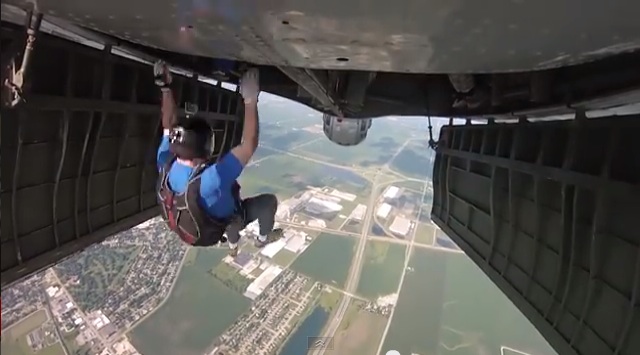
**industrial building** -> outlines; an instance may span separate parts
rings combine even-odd
[[[392,199],[396,198],[399,194],[400,190],[401,189],[397,187],[392,185],[387,188],[384,193],[383,196],[384,199]]]
[[[399,216],[397,216],[389,228],[391,232],[395,234],[400,235],[404,237],[408,234],[411,228],[412,222],[409,220],[403,217]]]
[[[316,197],[312,197],[308,202],[305,207],[305,211],[315,215],[321,215],[337,213],[343,209],[343,206],[335,202],[326,200],[320,199]]]
[[[365,214],[367,210],[367,206],[363,204],[359,204],[352,212],[351,215],[351,219],[359,221],[363,221]]]
[[[260,254],[268,258],[273,258],[279,251],[285,247],[286,243],[286,241],[282,239],[281,239],[267,245],[261,250]]]
[[[233,259],[233,263],[239,268],[243,268],[251,261],[252,257],[252,255],[248,253],[241,252]]]
[[[289,238],[286,243],[285,249],[295,253],[299,253],[300,252],[304,249],[306,241],[306,238],[307,234],[302,232],[301,232]]]
[[[283,270],[282,268],[276,265],[273,265],[268,268],[248,286],[244,294],[244,295],[254,301],[268,286]]]
[[[392,206],[386,203],[384,203],[380,205],[380,206],[377,210],[376,215],[379,217],[384,219],[388,217],[389,213],[391,212]]]

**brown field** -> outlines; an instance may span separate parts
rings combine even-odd
[[[384,331],[388,319],[382,316],[354,308],[354,303],[352,303],[347,311],[339,328],[334,337],[334,350],[330,353],[333,355],[368,355],[375,354],[377,350],[380,337]]]

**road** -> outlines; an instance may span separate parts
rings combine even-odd
[[[368,233],[372,219],[373,212],[378,195],[378,185],[377,181],[379,176],[380,170],[378,170],[374,178],[372,185],[372,191],[367,205],[367,209],[358,247],[355,255],[345,287],[346,293],[354,293],[357,286],[362,266],[362,262],[367,240]],[[346,296],[342,298],[334,316],[326,328],[324,337],[333,337],[339,326],[351,300],[350,296]],[[311,354],[318,355],[324,355],[325,348],[321,349],[317,349]]]
[[[352,167],[331,163],[327,161],[293,153],[282,150],[261,144],[261,146],[279,153],[285,155],[316,163],[334,167],[358,173],[365,179],[370,180],[367,176],[361,173],[371,172],[371,169],[367,169]],[[388,166],[390,161],[380,168],[385,172],[397,176],[404,180],[411,181],[424,182],[425,179],[420,179],[407,176],[395,171]],[[377,169],[376,175],[382,171],[378,170]],[[396,152],[396,156],[401,150],[401,149]],[[410,140],[404,143],[406,146]]]
[[[103,349],[109,346],[107,339],[102,336],[94,326],[92,322],[90,322],[86,314],[77,304],[70,293],[68,291],[61,279],[58,276],[55,270],[52,267],[50,270],[51,274],[54,279],[60,286],[60,291],[66,294],[67,298],[73,302],[76,307],[77,311],[80,316],[84,321],[85,325],[95,334],[97,338],[101,343]]]
[[[333,229],[314,227],[297,223],[286,222],[278,221],[279,225],[294,227],[298,229],[313,231],[325,232],[341,236],[357,238],[361,238],[361,234],[350,232]],[[382,236],[367,236],[366,239],[373,241],[381,241],[389,243],[404,245],[406,246],[411,244],[412,242],[408,240]],[[455,253],[461,253],[462,251],[437,246],[430,244],[419,243],[414,241],[413,244],[414,247],[438,250],[439,251]],[[417,228],[413,231],[417,230]]]
[[[387,183],[378,185],[378,179],[382,170],[392,170],[388,167],[390,163],[404,148],[411,140],[407,140],[396,152],[394,156],[380,169],[377,170],[372,183],[372,190],[367,207],[360,237],[360,241],[345,287],[346,293],[354,293],[358,283],[362,267],[362,262],[367,240],[371,240],[374,238],[368,236],[372,221],[374,220],[374,211],[380,187],[388,185]],[[342,298],[341,302],[334,316],[327,327],[324,336],[327,337],[333,337],[339,326],[349,305],[351,298],[347,296]],[[408,251],[409,256],[413,247],[416,228],[415,227]],[[325,348],[316,350],[311,354],[318,355],[324,355]],[[394,238],[382,237],[386,242],[397,241],[402,241]],[[426,183],[423,189],[423,198],[426,191]],[[406,256],[405,266],[405,270],[409,258]],[[422,208],[421,204],[418,215],[420,215]]]
[[[416,227],[412,234],[410,241],[409,247],[406,252],[404,265],[397,291],[397,294],[400,295],[400,294],[410,261],[414,245],[415,245],[415,237],[417,229]],[[386,336],[390,327],[396,308],[395,305],[391,311],[384,331],[380,339],[380,342],[376,354],[379,355],[382,350]],[[428,184],[424,184],[423,188],[422,197],[423,199],[428,188]],[[421,205],[418,212],[418,219],[420,218],[422,211],[423,205]],[[435,243],[435,236],[436,230],[435,227],[433,231],[434,235],[433,239]]]
[[[366,302],[368,302],[371,301],[361,296],[355,294],[351,292],[348,292],[344,290],[328,284],[323,285],[337,292],[339,292],[349,297],[349,298],[353,298]]]
[[[358,172],[366,171],[368,169],[357,168],[331,163],[327,161],[293,153],[282,150],[264,145],[259,145],[282,154],[308,161],[338,168],[351,171]],[[371,171],[371,169],[368,170]]]

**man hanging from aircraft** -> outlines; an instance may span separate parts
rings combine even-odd
[[[240,92],[244,100],[244,123],[241,143],[216,162],[212,162],[214,135],[210,126],[203,118],[191,117],[178,123],[177,107],[171,87],[172,75],[165,63],[159,62],[154,65],[155,80],[162,93],[162,121],[164,132],[158,151],[157,158],[158,167],[160,171],[157,192],[162,211],[162,215],[172,231],[176,232],[183,241],[194,246],[210,246],[229,241],[230,255],[236,256],[241,232],[252,221],[258,220],[260,233],[255,242],[256,247],[262,247],[281,238],[282,230],[273,228],[278,202],[274,194],[263,194],[245,199],[240,198],[240,187],[236,181],[258,147],[259,133],[259,124],[257,106],[259,91],[259,71],[254,68],[247,71],[240,80]]]

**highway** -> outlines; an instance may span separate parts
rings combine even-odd
[[[378,195],[378,186],[377,182],[380,170],[378,170],[374,178],[372,185],[372,191],[369,200],[358,247],[355,255],[345,287],[346,293],[354,293],[357,286],[362,266],[362,262],[366,245],[367,236],[373,216],[373,212]],[[351,300],[350,296],[344,296],[341,300],[339,305],[333,317],[327,327],[324,336],[327,337],[333,337],[339,326]],[[312,354],[317,355],[324,355],[325,348],[315,350]]]
[[[397,291],[397,294],[400,295],[400,294],[410,261],[414,245],[415,245],[415,237],[417,228],[415,228],[410,239],[410,243],[405,255],[405,261],[403,269]],[[376,355],[379,355],[382,350],[383,344],[391,324],[396,307],[394,306],[389,317],[384,331],[380,339],[379,345],[377,350]],[[423,187],[422,197],[423,199],[429,185],[425,183]],[[421,205],[418,212],[418,219],[419,219],[424,205]],[[436,230],[435,227],[433,231],[434,235],[433,239],[435,243],[435,236]]]
[[[45,290],[43,290],[44,297],[45,301],[45,307],[48,319],[51,320],[54,326],[54,331],[57,338],[63,349],[64,355],[71,355],[66,343],[64,342],[62,334],[58,322],[53,313],[51,305],[51,301],[47,294]]]
[[[60,286],[60,291],[64,293],[70,301],[71,300],[75,305],[77,312],[84,321],[87,327],[95,334],[97,338],[101,343],[103,349],[109,347],[110,345],[106,338],[100,333],[98,331],[93,324],[89,319],[86,314],[78,305],[72,296],[68,291],[61,279],[58,276],[55,270],[51,267],[50,273],[54,279]]]

